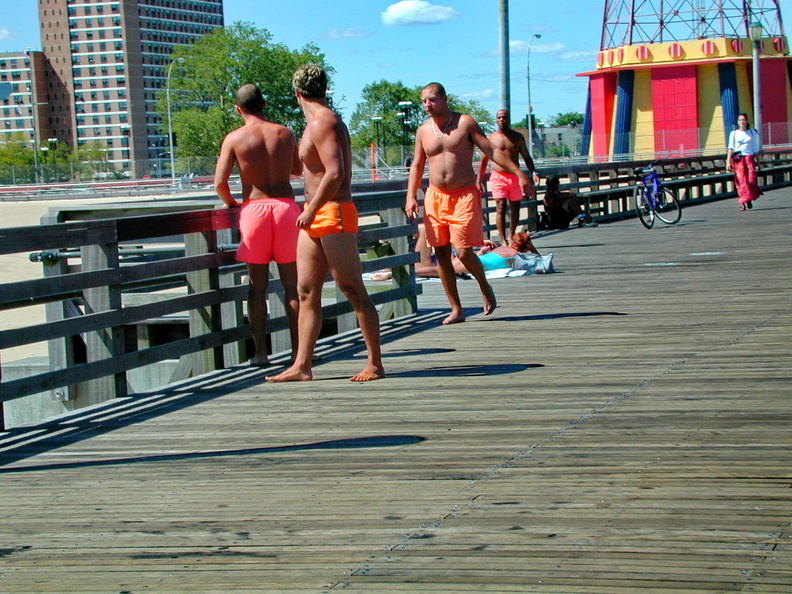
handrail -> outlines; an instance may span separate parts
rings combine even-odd
[[[38,226],[0,229],[0,255],[34,253],[43,265],[44,278],[0,284],[0,309],[13,310],[37,303],[47,304],[47,323],[25,324],[0,332],[0,350],[46,341],[49,346],[50,368],[42,373],[16,379],[0,379],[0,404],[26,397],[51,397],[50,392],[73,408],[129,394],[127,372],[143,366],[179,358],[172,381],[245,362],[245,343],[251,335],[241,304],[247,295],[244,264],[236,262],[234,247],[238,242],[238,211],[216,207],[216,200],[209,200],[204,209],[184,211],[177,200],[171,206],[172,212],[164,212],[162,203],[155,204],[156,214],[142,214],[144,209],[128,217],[102,209],[103,219],[74,221]],[[371,294],[383,320],[415,314],[421,287],[415,280],[413,265],[419,256],[410,249],[414,227],[403,213],[404,191],[387,191],[357,195],[355,202],[361,216],[360,247],[368,250],[368,259],[362,263],[365,272],[387,267],[394,269],[392,285]],[[268,327],[274,353],[290,348],[280,280],[274,278],[269,286],[270,316]],[[137,336],[131,331],[161,320],[172,320],[175,315],[189,327],[189,336],[160,343]],[[336,317],[339,334],[357,327],[352,305],[337,291],[337,298],[323,307],[325,318]],[[179,237],[183,246],[163,259],[158,252],[142,258],[139,249],[128,250],[129,243],[139,246],[166,239],[171,246]]]
[[[539,173],[542,178],[555,174],[562,178],[561,189],[574,191],[585,205],[589,214],[600,222],[634,216],[633,192],[635,185],[634,168],[652,163],[664,185],[676,190],[683,205],[720,199],[736,195],[733,174],[725,172],[725,153],[711,156],[687,157],[659,160],[653,158],[640,161],[628,161],[579,164],[567,163],[549,167],[539,167]],[[792,184],[792,149],[777,149],[764,152],[762,167],[758,174],[760,185],[767,190]],[[519,222],[529,231],[537,230],[537,213],[542,207],[542,197],[545,187],[541,184],[537,189],[537,199],[524,201],[528,214]],[[491,237],[496,228],[494,220],[495,204],[487,191],[483,210],[485,218],[485,235]]]

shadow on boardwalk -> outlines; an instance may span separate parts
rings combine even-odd
[[[107,404],[34,428],[9,432],[0,437],[3,547],[0,551],[0,590],[7,592],[334,592],[539,592],[594,593],[754,591],[789,592],[792,585],[792,412],[790,408],[792,315],[792,191],[769,191],[751,212],[740,213],[734,200],[685,209],[681,225],[645,230],[634,220],[539,236],[535,242],[542,253],[553,252],[558,274],[494,280],[500,306],[491,317],[482,316],[476,282],[461,282],[460,291],[469,316],[466,324],[439,327],[446,312],[440,284],[426,283],[420,316],[383,326],[387,379],[358,386],[347,381],[366,361],[356,333],[323,345],[313,382],[271,385],[262,382],[269,371],[240,367],[197,378],[150,395]]]

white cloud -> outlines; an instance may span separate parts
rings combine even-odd
[[[598,52],[594,51],[569,51],[559,55],[559,60],[570,62],[592,62],[596,60]]]
[[[437,5],[434,5],[424,0],[403,0],[389,6],[381,16],[383,24],[387,26],[403,26],[440,23],[456,18],[459,13],[454,8]]]
[[[516,40],[510,42],[510,53],[514,55],[527,55],[529,46],[532,54],[551,54],[558,53],[567,49],[562,43],[546,44],[536,43],[530,44],[530,41]]]
[[[483,100],[498,96],[498,93],[492,89],[487,88],[472,92],[464,93],[461,96],[466,99],[470,99]]]
[[[12,32],[8,28],[2,27],[0,27],[0,40],[2,40],[11,39],[13,36]]]
[[[360,28],[339,29],[335,28],[330,30],[326,38],[331,40],[344,39],[359,39],[367,37],[368,35],[366,31]]]

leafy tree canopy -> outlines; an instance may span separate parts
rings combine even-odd
[[[304,125],[303,117],[295,99],[291,84],[292,73],[302,64],[312,62],[322,64],[332,76],[333,69],[326,64],[324,55],[315,44],[309,44],[298,50],[291,50],[286,45],[272,42],[272,34],[247,22],[237,22],[230,26],[218,29],[200,38],[194,45],[178,47],[172,55],[171,93],[172,126],[177,138],[178,156],[202,156],[218,154],[224,136],[242,123],[234,108],[236,90],[244,84],[254,83],[261,89],[267,101],[266,115],[268,119],[288,126],[298,133]],[[157,111],[162,118],[163,132],[167,134],[167,107],[166,88],[158,93]]]
[[[353,147],[364,147],[376,142],[381,146],[412,146],[416,128],[426,120],[426,115],[421,105],[421,93],[423,86],[407,87],[401,81],[391,82],[383,79],[364,86],[361,95],[362,102],[358,103],[350,119],[350,129]],[[478,101],[472,100],[465,101],[450,93],[447,100],[452,110],[469,114],[477,121],[492,127],[494,121],[493,117]]]
[[[572,124],[577,125],[582,125],[584,118],[584,114],[577,112],[568,112],[564,113],[559,113],[554,116],[550,116],[547,118],[546,125],[556,127],[567,126]]]

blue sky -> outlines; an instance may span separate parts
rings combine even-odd
[[[225,22],[248,21],[273,33],[275,41],[296,49],[311,41],[317,44],[337,71],[334,78],[335,100],[349,118],[365,85],[378,80],[400,81],[409,86],[422,85],[435,80],[443,83],[448,91],[464,98],[478,99],[492,114],[500,108],[499,0],[302,0],[293,3],[282,0],[224,0]],[[533,40],[530,53],[531,95],[534,111],[540,119],[560,112],[583,111],[586,99],[586,79],[574,75],[594,69],[600,41],[604,0],[511,0],[509,8],[511,49],[511,100],[513,120],[522,119],[527,109],[526,63],[528,43],[536,33],[542,37]],[[41,49],[36,0],[0,0],[4,16],[0,29],[0,51]],[[781,0],[782,14],[787,17],[792,9],[792,0]]]

